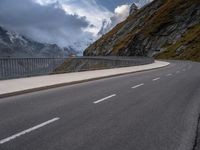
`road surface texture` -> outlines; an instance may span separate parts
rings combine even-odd
[[[30,93],[12,97],[0,99],[0,150],[187,150],[198,149],[198,127],[200,99],[200,64],[191,62],[171,61],[171,64],[165,68],[103,79],[37,92]]]

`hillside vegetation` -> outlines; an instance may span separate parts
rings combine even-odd
[[[200,63],[200,24],[199,24],[195,26],[190,28],[177,42],[171,45],[166,46],[166,51],[163,52],[159,54],[155,55],[155,58],[166,59],[177,59],[186,60],[199,61]]]
[[[154,56],[154,54],[156,58],[171,58],[182,59],[199,60],[200,51],[199,47],[200,9],[200,0],[154,0],[153,2],[131,15],[123,22],[119,24],[108,33],[104,35],[98,40],[87,48],[84,53],[84,55],[91,55],[95,56],[100,55],[107,56],[107,55],[130,56]]]

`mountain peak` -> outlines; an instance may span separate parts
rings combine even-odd
[[[54,44],[50,44],[37,42],[29,39],[15,32],[9,31],[4,28],[0,26],[0,56],[3,57],[66,57],[70,54],[76,54],[76,52],[71,50],[66,50],[66,48],[60,48],[58,45]]]
[[[194,53],[199,52],[200,43],[199,39],[200,27],[200,0],[175,0],[154,0],[153,2],[138,10],[134,15],[130,15],[126,20],[119,24],[115,27],[109,32],[101,37],[101,38],[91,45],[85,50],[84,55],[109,55],[132,56],[152,56],[158,53],[166,52],[167,50],[169,56],[184,56],[185,53],[190,54]],[[173,48],[173,52],[169,51]]]
[[[129,16],[130,15],[132,15],[137,12],[138,8],[135,3],[133,3],[130,8]]]

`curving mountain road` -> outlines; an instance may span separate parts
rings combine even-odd
[[[200,97],[200,64],[191,62],[171,61],[169,66],[165,68],[126,75],[104,79],[68,86],[6,98],[0,99],[0,150],[192,150],[195,143],[199,115]]]

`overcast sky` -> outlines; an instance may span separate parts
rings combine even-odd
[[[0,25],[9,29],[24,35],[37,41],[49,43],[55,43],[61,46],[67,46],[71,45],[75,47],[79,47],[80,50],[85,47],[85,43],[89,42],[97,38],[103,22],[112,23],[116,24],[120,22],[126,18],[128,14],[130,5],[135,1],[137,4],[143,4],[145,0],[0,0]],[[140,3],[137,1],[141,1]],[[111,19],[116,18],[113,20]]]

